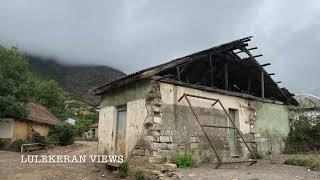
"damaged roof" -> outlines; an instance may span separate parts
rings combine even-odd
[[[298,105],[299,103],[293,98],[294,94],[290,93],[287,89],[278,87],[279,82],[275,82],[271,77],[275,73],[268,73],[263,67],[271,65],[270,63],[264,64],[259,64],[256,58],[262,56],[261,54],[257,55],[252,55],[250,51],[258,49],[257,47],[247,48],[249,42],[253,36],[249,36],[226,43],[201,51],[155,66],[124,76],[102,85],[92,90],[93,94],[100,95],[112,89],[140,79],[150,78],[155,76],[160,77],[159,80],[171,83],[175,82],[181,85],[189,86],[190,84],[194,88],[210,90],[243,97],[252,98],[256,97],[262,99],[267,99],[293,105]]]
[[[29,109],[29,113],[25,119],[28,120],[37,122],[51,125],[55,125],[59,123],[60,121],[51,113],[43,106],[39,104],[33,103],[28,103],[27,106],[28,111]]]

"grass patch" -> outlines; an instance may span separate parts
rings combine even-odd
[[[171,157],[171,162],[177,165],[178,168],[186,168],[190,167],[194,165],[194,162],[191,154],[181,154],[183,155],[178,155]]]
[[[120,165],[120,166],[118,171],[119,175],[120,178],[124,178],[128,176],[128,171],[129,167],[128,166],[128,162],[126,161],[124,162]]]
[[[264,157],[262,154],[256,151],[253,151],[253,156],[250,152],[249,157],[251,159],[263,159]]]
[[[135,176],[135,180],[145,180],[144,173],[144,172],[140,170],[136,172]]]
[[[315,170],[320,171],[320,162],[315,161],[311,159],[299,159],[291,158],[293,159],[288,159],[284,161],[284,164],[290,165],[301,166],[309,168],[312,170]]]

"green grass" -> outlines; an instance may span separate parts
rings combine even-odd
[[[194,162],[191,154],[181,154],[183,155],[178,155],[171,157],[171,162],[177,165],[178,168],[186,168],[190,167],[194,165]]]
[[[290,165],[301,166],[309,168],[312,170],[315,170],[320,171],[320,162],[315,161],[311,159],[299,159],[291,158],[293,159],[288,159],[284,161],[284,164]]]
[[[128,171],[129,169],[128,162],[126,161],[122,163],[119,168],[118,171],[120,178],[124,178],[128,176]]]
[[[145,179],[144,174],[144,172],[140,170],[136,172],[135,176],[135,180],[144,180]]]

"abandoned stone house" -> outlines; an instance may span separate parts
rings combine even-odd
[[[101,96],[101,109],[99,117],[99,136],[98,152],[106,154],[121,154],[128,158],[138,157],[142,160],[158,163],[168,161],[171,156],[180,153],[190,153],[198,162],[211,157],[216,158],[217,153],[222,158],[230,156],[243,157],[248,157],[249,152],[255,148],[262,153],[268,153],[271,149],[279,153],[284,147],[283,140],[289,132],[288,111],[288,105],[299,105],[292,95],[286,88],[280,88],[278,84],[264,68],[270,64],[259,64],[256,59],[263,55],[252,55],[251,51],[258,48],[248,48],[248,43],[252,37],[246,37],[170,61],[120,78],[96,88],[92,91],[96,95]]]

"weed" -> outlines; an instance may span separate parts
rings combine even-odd
[[[120,177],[120,178],[124,178],[128,176],[128,168],[129,170],[128,166],[128,162],[126,161],[124,162],[120,165],[118,172]]]
[[[315,161],[311,159],[296,159],[292,158],[294,159],[288,159],[284,161],[284,164],[290,165],[301,166],[310,168],[310,169],[319,171],[320,169],[320,162]]]
[[[144,174],[144,172],[140,170],[136,172],[135,176],[135,180],[144,180],[145,179]]]
[[[18,152],[22,151],[21,150],[22,143],[23,144],[27,144],[31,142],[28,140],[17,139],[17,140],[12,143],[11,142],[10,149],[17,151]]]
[[[252,159],[263,159],[264,157],[262,154],[255,150],[254,150],[252,155],[250,152],[249,158]]]
[[[187,168],[192,166],[193,164],[194,166],[194,162],[191,154],[184,154],[182,155],[178,155],[171,157],[171,162],[177,165],[177,167],[182,168]]]

